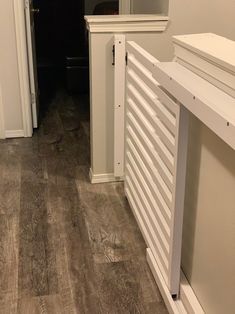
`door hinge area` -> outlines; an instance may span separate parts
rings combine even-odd
[[[128,52],[126,52],[125,59],[126,67],[128,64]]]
[[[114,43],[112,50],[112,65],[115,66],[115,45]]]
[[[35,103],[36,101],[36,97],[34,93],[31,93],[31,104]]]
[[[29,8],[29,0],[25,0],[25,10]]]

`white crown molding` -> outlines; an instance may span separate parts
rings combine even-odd
[[[217,35],[213,33],[200,33],[198,34],[193,34],[185,35],[173,36],[173,42],[175,45],[179,45],[193,52],[203,58],[214,64],[218,67],[220,67],[233,74],[234,76],[235,70],[235,61],[234,57],[235,45],[235,41],[227,39],[227,38]]]
[[[173,37],[173,41],[175,49],[175,61],[176,61],[186,67],[193,72],[202,77],[220,89],[221,89],[233,97],[235,97],[235,63],[234,58],[235,46],[235,42],[214,34],[208,33],[203,34],[198,34],[175,36]]]
[[[90,33],[112,33],[119,32],[123,33],[136,32],[163,32],[166,28],[169,20],[168,16],[156,15],[152,15],[149,14],[145,15],[110,15],[84,16],[87,24],[87,28]]]

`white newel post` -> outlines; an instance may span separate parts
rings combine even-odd
[[[90,79],[91,145],[91,160],[90,177],[92,183],[109,182],[122,180],[123,170],[123,144],[121,140],[123,137],[123,114],[124,106],[117,107],[123,103],[124,75],[123,66],[125,62],[124,43],[124,36],[129,40],[133,38],[141,43],[146,44],[154,50],[156,46],[156,37],[165,30],[168,22],[168,17],[160,15],[128,15],[110,16],[86,16],[87,28],[89,32],[89,49],[90,71]],[[113,56],[112,52],[115,39],[114,35],[121,36],[121,44],[117,41],[116,54],[116,66],[112,65],[113,61]],[[115,88],[120,88],[120,94],[116,89],[115,93]]]

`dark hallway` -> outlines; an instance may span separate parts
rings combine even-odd
[[[88,42],[84,19],[85,11],[85,5],[84,0],[79,1],[73,0],[68,0],[65,5],[64,1],[60,0],[51,0],[47,1],[37,0],[33,0],[34,14],[33,14],[35,29],[35,46],[37,63],[37,67],[39,91],[39,99],[40,105],[45,106],[50,102],[58,90],[63,89],[69,94],[89,94],[89,88]]]
[[[0,246],[1,250],[0,269],[0,313],[35,314],[85,313],[89,314],[102,313],[133,313],[160,314],[167,313],[166,309],[146,261],[145,252],[145,244],[135,220],[125,198],[122,183],[91,185],[88,176],[90,160],[89,155],[89,113],[87,109],[87,98],[83,96],[70,96],[59,90],[44,113],[39,130],[35,132],[33,138],[0,141],[0,174],[2,179],[0,183]]]

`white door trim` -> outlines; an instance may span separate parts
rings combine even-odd
[[[0,139],[5,139],[6,135],[5,137],[5,127],[4,112],[3,103],[2,94],[2,90],[0,85]]]
[[[25,20],[24,7],[25,5],[24,0],[13,0],[14,15],[15,21],[15,28],[17,51],[18,69],[20,85],[20,92],[22,111],[23,127],[24,133],[24,137],[31,137],[33,133],[32,118],[31,97],[30,92],[30,88],[28,67],[27,44],[26,37]]]
[[[124,177],[124,166],[125,144],[125,136],[124,132],[125,128],[125,92],[126,82],[125,78],[126,74],[126,60],[125,62],[126,49],[125,34],[114,34],[114,47],[115,51],[114,58],[115,56],[114,80],[114,177]]]
[[[130,0],[119,0],[119,14],[130,14],[131,8]]]

